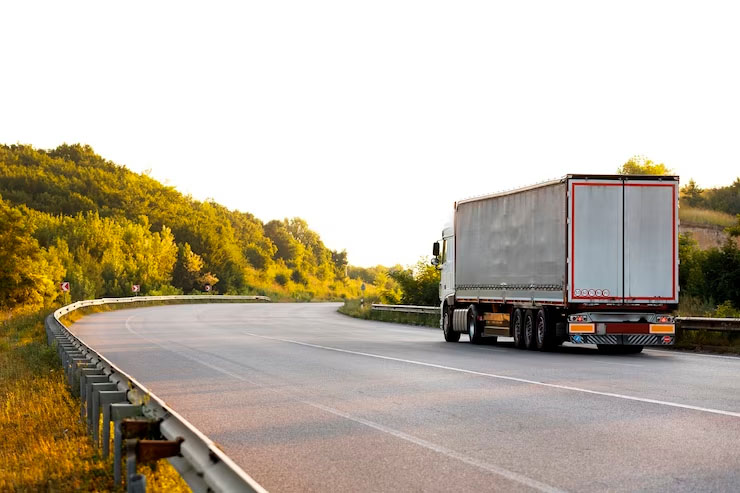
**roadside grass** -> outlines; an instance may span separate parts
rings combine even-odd
[[[685,206],[679,207],[679,218],[682,224],[719,227],[724,228],[733,226],[737,223],[737,219],[733,215],[722,212],[706,209],[702,209]]]
[[[48,308],[35,313],[11,317],[3,315],[0,332],[0,491],[124,491],[113,484],[112,459],[103,459],[94,448],[79,417],[79,401],[69,393],[56,351],[45,344],[44,317],[54,309]],[[191,491],[168,462],[161,461],[151,467],[140,466],[138,471],[146,476],[149,491]]]
[[[432,327],[439,328],[440,321],[438,315],[409,313],[377,311],[371,309],[371,303],[367,302],[362,307],[359,300],[346,300],[343,306],[339,307],[338,311],[343,314],[356,318],[380,321]]]

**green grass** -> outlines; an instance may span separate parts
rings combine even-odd
[[[344,305],[337,309],[340,313],[357,318],[363,319],[406,324],[413,325],[418,325],[438,328],[440,323],[439,315],[409,313],[378,311],[371,309],[371,303],[366,303],[362,307],[359,300],[347,300]]]
[[[56,352],[46,345],[43,320],[52,307],[32,314],[11,317],[3,313],[0,334],[0,491],[120,491],[114,487],[112,475],[112,459],[103,459],[94,448],[79,417],[79,401],[70,394]],[[149,491],[191,491],[167,461],[160,461],[152,467],[140,466],[139,472],[146,475]]]
[[[709,226],[724,228],[733,226],[737,223],[737,219],[733,216],[723,212],[705,209],[694,208],[685,206],[679,208],[679,217],[682,224],[690,225]]]

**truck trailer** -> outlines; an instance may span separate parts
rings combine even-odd
[[[596,344],[602,352],[639,353],[645,345],[671,345],[675,343],[675,323],[672,315],[678,304],[678,176],[598,175],[572,174],[557,180],[515,190],[455,202],[453,223],[444,227],[441,239],[434,243],[432,263],[441,269],[440,296],[440,323],[446,342],[458,342],[462,333],[467,333],[472,344],[482,343],[485,337],[510,336],[518,349],[546,350],[567,341],[576,344]]]

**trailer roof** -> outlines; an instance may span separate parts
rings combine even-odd
[[[460,204],[520,193],[534,189],[550,186],[565,182],[569,179],[592,179],[607,180],[611,179],[618,180],[646,180],[669,181],[678,181],[679,177],[675,175],[633,175],[601,174],[569,174],[561,178],[550,180],[543,182],[520,188],[502,191],[484,195],[471,197],[460,200],[455,203],[455,208]]]

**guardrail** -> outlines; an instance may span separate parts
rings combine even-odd
[[[718,318],[696,317],[675,317],[678,330],[703,330],[721,332],[740,332],[740,319],[736,318]],[[440,308],[436,306],[395,305],[377,304],[373,304],[371,309],[379,311],[385,311],[409,313],[439,314]]]
[[[736,318],[717,318],[695,317],[677,317],[676,320],[681,330],[702,330],[722,332],[740,332],[740,319]]]
[[[396,305],[376,304],[372,304],[372,310],[381,311],[385,311],[409,313],[436,314],[438,315],[440,311],[439,307],[418,306],[410,305]]]
[[[240,492],[267,493],[262,487],[236,464],[213,442],[144,386],[87,345],[84,341],[72,334],[60,320],[62,316],[83,307],[109,304],[163,301],[193,300],[206,302],[235,300],[242,301],[272,301],[264,296],[175,295],[171,296],[147,296],[124,298],[107,298],[77,302],[59,309],[45,319],[48,345],[56,345],[68,382],[74,394],[78,392],[81,399],[81,418],[85,419],[95,447],[100,448],[102,437],[102,452],[105,457],[109,456],[110,438],[110,423],[114,422],[114,479],[117,486],[121,484],[121,466],[125,447],[127,472],[125,476],[128,492],[145,492],[146,479],[136,473],[136,462],[167,458],[194,492]],[[98,427],[102,410],[102,430]]]

